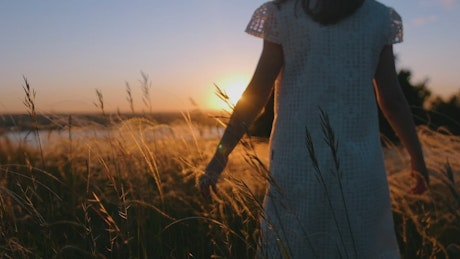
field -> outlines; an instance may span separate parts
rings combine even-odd
[[[210,203],[203,200],[196,187],[197,177],[202,174],[218,140],[220,127],[198,121],[184,113],[182,120],[165,123],[141,116],[120,119],[100,126],[72,127],[71,123],[61,129],[61,137],[46,141],[45,136],[31,129],[37,145],[0,136],[0,257],[9,258],[254,258],[259,233],[258,221],[262,212],[262,203],[267,181],[267,140],[247,137],[234,152],[219,184],[220,190]],[[419,133],[432,177],[431,190],[423,196],[409,195],[410,181],[407,154],[399,146],[387,143],[384,150],[392,199],[393,210],[401,253],[404,258],[448,258],[448,250],[455,250],[454,244],[460,241],[460,160],[460,137],[419,127]],[[106,134],[97,134],[103,130]]]

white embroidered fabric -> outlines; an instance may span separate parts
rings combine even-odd
[[[374,0],[366,0],[355,13],[335,25],[323,26],[315,22],[300,10],[296,9],[296,1],[290,0],[278,7],[272,2],[267,2],[256,10],[246,29],[249,34],[280,44],[284,53],[284,68],[280,84],[275,87],[275,118],[270,143],[271,149],[270,172],[275,183],[271,183],[265,202],[265,213],[262,223],[262,235],[258,255],[263,258],[388,258],[400,258],[393,225],[389,192],[380,143],[377,108],[373,86],[373,78],[382,48],[388,44],[401,42],[403,38],[402,21],[397,12]],[[338,144],[327,143],[327,120]]]

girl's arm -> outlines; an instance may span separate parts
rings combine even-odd
[[[218,178],[226,165],[228,156],[232,151],[246,132],[249,126],[254,120],[266,103],[272,91],[274,83],[284,63],[282,47],[278,44],[264,40],[263,49],[258,64],[251,80],[241,98],[237,103],[230,118],[226,129],[219,143],[214,155],[205,170],[205,174],[201,177],[199,182],[201,191],[204,197],[209,197],[211,187],[216,192],[216,183]]]
[[[409,106],[406,100],[399,83],[396,72],[392,45],[386,45],[381,53],[379,62],[375,76],[375,86],[378,103],[382,111],[404,146],[407,150],[410,156],[411,162],[412,173],[416,180],[416,184],[411,192],[419,194],[426,190],[429,183],[429,178],[424,159],[420,142],[416,133],[415,126]]]

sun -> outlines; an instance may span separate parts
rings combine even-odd
[[[212,109],[225,110],[229,110],[230,108],[225,101],[218,97],[218,91],[220,90],[224,95],[228,96],[228,100],[229,104],[234,105],[238,102],[247,86],[249,80],[249,76],[241,75],[233,75],[225,78],[221,80],[216,82],[215,85],[219,89],[215,89],[212,99],[211,106]]]

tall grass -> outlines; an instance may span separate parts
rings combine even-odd
[[[460,233],[460,185],[457,179],[460,175],[460,162],[457,157],[460,153],[460,137],[451,135],[443,130],[436,132],[424,127],[419,127],[418,133],[423,145],[429,171],[432,176],[431,187],[428,193],[423,196],[411,195],[407,193],[407,186],[412,180],[408,179],[409,169],[403,165],[408,163],[407,154],[398,147],[393,147],[386,150],[386,164],[388,169],[394,217],[397,224],[397,232],[402,253],[409,256],[416,256],[422,258],[441,258],[448,255],[447,246],[456,247],[456,254],[450,258],[455,258],[460,256],[458,249]]]
[[[314,148],[313,140],[307,127],[306,132],[306,146],[314,168],[314,172],[319,184],[321,184],[328,202],[328,206],[331,212],[341,243],[341,249],[338,247],[339,253],[344,253],[345,258],[358,258],[358,253],[355,241],[354,236],[349,217],[349,212],[343,187],[343,173],[340,164],[340,160],[338,156],[338,148],[339,144],[329,120],[328,114],[320,108],[320,112],[321,126],[325,142],[330,149],[334,164],[334,171],[330,173],[337,179],[341,200],[341,204],[344,209],[347,228],[352,245],[353,253],[351,257],[347,248],[344,240],[346,237],[344,233],[342,233],[338,218],[336,214],[336,209],[333,205],[328,184],[323,175],[324,173],[320,168]]]
[[[202,174],[218,140],[206,138],[205,131],[212,131],[212,127],[199,124],[185,113],[183,122],[178,124],[160,124],[143,116],[111,123],[107,128],[111,134],[104,135],[96,134],[98,129],[88,125],[84,130],[95,134],[85,134],[84,139],[73,135],[72,131],[82,130],[74,127],[70,115],[67,124],[68,135],[38,148],[2,137],[0,146],[0,257],[7,258],[254,258],[258,240],[260,236],[259,219],[263,217],[263,200],[267,183],[271,180],[267,169],[268,143],[264,140],[246,138],[233,154],[220,184],[220,191],[209,204],[203,200],[196,187],[196,178]],[[460,235],[460,162],[457,157],[460,152],[460,137],[443,132],[434,132],[422,127],[418,131],[422,141],[432,179],[432,187],[427,195],[417,196],[409,194],[410,182],[407,153],[398,146],[388,144],[385,153],[397,233],[402,255],[406,258],[448,258],[447,246],[457,242]],[[98,107],[103,108],[103,97],[98,95]],[[335,141],[330,141],[331,147],[336,146]],[[146,99],[146,107],[151,107]]]
[[[35,137],[38,143],[38,145],[40,152],[42,163],[43,166],[44,162],[43,151],[42,148],[41,141],[38,131],[39,133],[39,125],[37,117],[37,113],[36,109],[35,104],[36,91],[32,88],[31,88],[29,83],[26,77],[24,76],[23,78],[24,82],[23,91],[24,89],[25,97],[23,103],[33,123]]]

